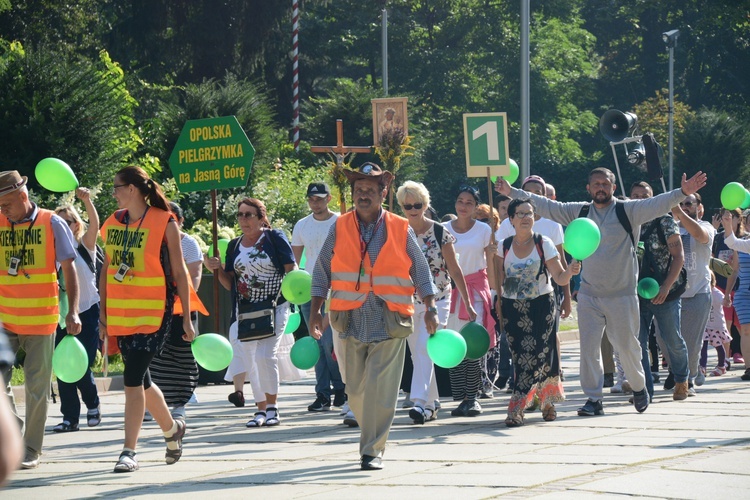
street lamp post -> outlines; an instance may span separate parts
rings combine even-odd
[[[668,140],[669,172],[669,190],[674,189],[673,182],[673,159],[674,137],[674,88],[673,84],[674,74],[674,49],[680,33],[677,29],[662,33],[663,41],[667,44],[669,55],[669,104],[668,115],[669,123]]]

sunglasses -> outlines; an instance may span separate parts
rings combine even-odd
[[[425,204],[421,203],[415,203],[413,204],[403,204],[402,206],[404,210],[409,211],[413,209],[421,210]]]
[[[258,217],[258,215],[254,213],[250,212],[238,212],[237,214],[237,218],[240,219],[251,219],[257,217]]]
[[[459,188],[459,193],[468,192],[474,195],[474,196],[478,196],[479,192],[475,187],[469,186],[464,185]]]
[[[694,203],[690,201],[686,201],[688,202],[680,202],[679,205],[681,206],[690,207],[694,205]]]

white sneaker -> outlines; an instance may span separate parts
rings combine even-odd
[[[352,411],[348,411],[343,421],[344,424],[350,427],[358,427],[358,423]]]
[[[618,394],[623,393],[623,389],[621,381],[617,381],[610,389],[610,393],[614,394]]]
[[[349,412],[350,414],[350,409],[348,401],[344,403],[344,404],[341,408],[340,415],[343,416],[348,414]]]

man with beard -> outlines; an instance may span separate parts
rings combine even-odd
[[[530,196],[541,215],[567,226],[583,212],[598,225],[601,235],[601,242],[595,252],[582,263],[581,283],[578,295],[578,310],[580,341],[580,366],[581,386],[589,401],[577,411],[580,416],[603,415],[603,385],[604,379],[600,345],[605,326],[610,341],[620,356],[621,363],[634,392],[634,406],[639,413],[645,411],[649,404],[649,396],[646,388],[639,341],[640,320],[636,290],[638,271],[635,244],[640,235],[640,225],[667,212],[687,196],[694,194],[706,184],[706,174],[699,172],[689,179],[683,174],[680,188],[648,199],[619,202],[613,198],[616,188],[614,174],[608,169],[600,167],[591,171],[588,178],[587,190],[592,198],[592,203],[578,202],[562,203],[513,188],[500,176],[495,186],[497,191],[513,198]],[[631,228],[630,234],[625,228],[621,216],[626,216]],[[619,203],[623,209],[616,209]]]
[[[696,192],[689,195],[672,210],[673,215],[678,222],[685,255],[684,267],[687,272],[687,287],[682,296],[681,327],[682,335],[687,345],[690,376],[688,395],[695,396],[694,384],[700,386],[705,381],[705,374],[699,370],[699,362],[704,330],[709,316],[711,301],[710,273],[709,266],[713,241],[716,231],[711,223],[702,220],[703,208],[700,195]]]
[[[340,216],[331,227],[320,251],[313,273],[309,330],[313,338],[320,339],[323,331],[321,309],[330,289],[331,295],[329,316],[331,324],[341,335],[349,405],[360,427],[360,466],[362,470],[382,470],[382,456],[394,416],[405,355],[406,337],[413,332],[413,317],[415,313],[413,298],[415,287],[426,307],[425,324],[430,335],[437,330],[437,309],[434,301],[435,289],[428,263],[407,220],[382,209],[382,204],[394,175],[372,163],[365,163],[357,170],[343,170],[351,185],[354,210]]]

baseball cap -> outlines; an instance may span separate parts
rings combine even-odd
[[[324,198],[330,194],[330,187],[325,183],[322,182],[318,183],[312,183],[308,185],[307,192],[307,197],[314,196],[321,197],[319,198]]]

